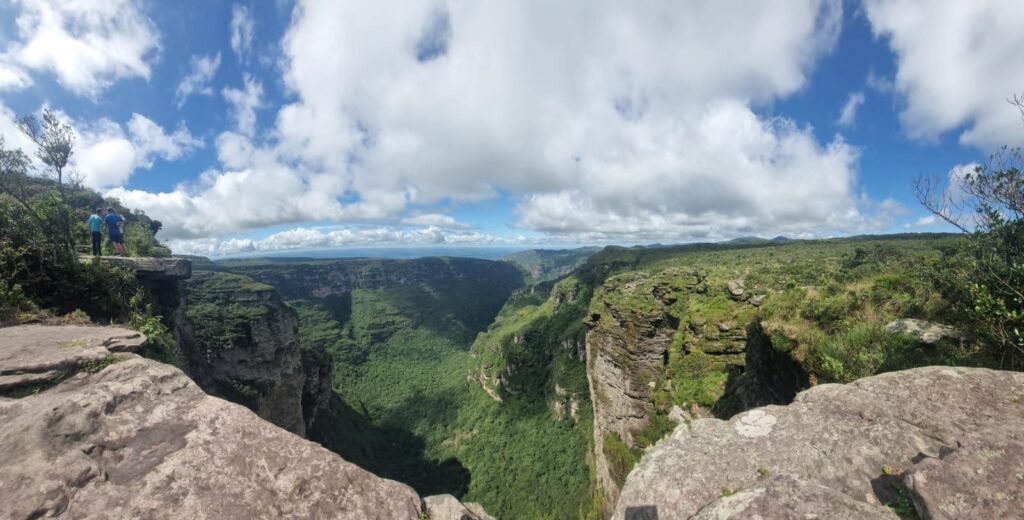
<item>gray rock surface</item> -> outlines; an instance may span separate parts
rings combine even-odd
[[[418,519],[421,500],[408,486],[374,476],[317,445],[270,424],[243,407],[207,395],[182,372],[171,366],[132,356],[92,374],[82,372],[41,393],[20,399],[0,399],[0,513],[0,517],[16,519],[57,516],[69,518],[145,518],[238,519],[289,518]]]
[[[189,278],[192,273],[192,264],[190,260],[184,258],[164,257],[129,257],[107,256],[96,257],[90,256],[81,256],[81,262],[93,261],[94,257],[103,262],[117,266],[131,269],[135,271],[137,276],[141,278],[156,280],[181,280]]]
[[[494,520],[494,518],[484,512],[480,505],[471,503],[467,504],[463,504],[455,497],[449,494],[437,495],[424,498],[425,509],[429,516],[430,520]]]
[[[100,363],[117,353],[137,351],[146,344],[147,338],[139,332],[123,328],[69,325],[56,327],[37,325],[0,328],[0,391],[5,392],[31,385],[43,385],[55,382],[91,364]]]
[[[749,299],[750,295],[746,290],[743,280],[734,280],[727,282],[726,288],[728,296],[734,300],[743,301]]]
[[[890,333],[904,333],[916,337],[921,343],[928,344],[936,344],[943,340],[960,341],[964,335],[957,329],[950,326],[918,319],[901,319],[891,322],[885,326],[885,330]]]
[[[799,518],[796,511],[832,518],[896,518],[882,506],[900,493],[909,498],[923,518],[1012,518],[1024,510],[1024,374],[971,368],[928,367],[864,378],[848,385],[821,385],[801,393],[789,406],[769,406],[742,413],[727,421],[705,418],[680,427],[648,451],[627,479],[615,509],[614,518],[688,518],[699,513],[705,518]]]

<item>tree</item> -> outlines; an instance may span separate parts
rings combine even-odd
[[[68,169],[68,163],[74,152],[75,135],[71,126],[61,121],[54,110],[48,108],[43,111],[42,120],[30,115],[22,117],[18,122],[19,129],[37,145],[36,156],[50,169],[49,174],[57,183],[60,203],[54,210],[62,241],[69,251],[73,249],[74,242],[71,231],[71,210],[68,204],[66,188],[66,184],[76,185],[80,184],[81,179],[77,172]]]
[[[960,229],[967,237],[962,250],[947,259],[944,268],[939,270],[938,281],[943,293],[959,314],[965,326],[973,331],[1002,368],[1024,370],[1024,178],[1020,148],[1004,148],[990,157],[989,161],[958,177],[951,178],[948,189],[942,190],[942,180],[938,177],[920,177],[914,180],[914,191],[920,203],[935,215]],[[1015,98],[1024,115],[1024,98]]]

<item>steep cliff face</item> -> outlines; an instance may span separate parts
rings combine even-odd
[[[298,341],[298,317],[294,310],[287,306],[273,288],[239,275],[223,273],[197,272],[183,287],[176,326],[186,372],[205,390],[251,408],[260,416],[287,430],[304,436],[307,426],[303,411],[304,399],[310,412],[316,414],[322,368],[309,366],[310,386],[306,383],[307,375]]]
[[[624,458],[624,452],[637,446],[635,436],[647,427],[655,411],[651,392],[667,362],[669,349],[678,326],[678,319],[669,312],[670,299],[660,300],[653,297],[648,277],[642,273],[631,273],[607,280],[591,306],[589,322],[591,329],[586,336],[587,372],[594,413],[594,451],[598,484],[603,491],[606,507],[616,503],[619,489],[631,465]]]

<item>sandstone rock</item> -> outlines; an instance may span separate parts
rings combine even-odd
[[[463,504],[456,498],[449,494],[426,497],[424,500],[425,509],[429,516],[430,520],[495,520],[491,516],[486,514],[481,506],[473,503],[467,504]]]
[[[108,366],[95,374],[80,373],[43,392],[29,397],[0,400],[0,502],[5,518],[30,518],[58,516],[69,518],[187,518],[194,519],[345,518],[417,519],[420,511],[420,499],[408,486],[376,477],[319,446],[272,425],[240,406],[206,395],[184,373],[173,367],[137,357]]]
[[[728,296],[732,299],[738,301],[742,301],[746,300],[751,296],[746,291],[742,280],[733,280],[728,282],[726,287]]]
[[[820,385],[804,392],[789,406],[768,406],[740,414],[727,421],[707,419],[680,426],[646,453],[623,486],[614,517],[629,518],[628,514],[656,514],[660,520],[690,517],[699,513],[710,518],[795,518],[796,510],[825,517],[886,518],[878,486],[889,474],[904,474],[911,498],[923,518],[1008,518],[1024,510],[1024,483],[1021,478],[1024,461],[1020,433],[1024,428],[1024,374],[971,368],[928,367],[868,377],[846,385]],[[723,498],[723,488],[734,493]],[[806,499],[805,507],[795,504]]]
[[[650,298],[656,304],[643,314],[638,314],[633,306],[615,298],[606,299],[600,314],[591,315],[591,329],[586,336],[588,382],[594,411],[594,439],[596,475],[605,497],[606,513],[610,513],[626,475],[616,473],[603,450],[606,436],[614,434],[629,447],[635,446],[634,436],[646,427],[654,413],[652,390],[648,383],[656,379],[667,358],[667,351],[680,324],[660,299]],[[596,298],[604,299],[604,294],[610,292],[642,294],[644,276],[607,281]]]
[[[963,334],[954,327],[918,319],[902,319],[891,322],[885,326],[885,330],[890,333],[904,333],[916,337],[921,343],[928,344],[935,344],[941,341],[946,340],[959,341],[963,338]]]
[[[169,257],[164,258],[146,257],[129,257],[107,256],[98,257],[82,256],[80,261],[87,262],[97,258],[101,261],[109,264],[134,270],[139,278],[158,280],[181,280],[189,278],[192,273],[192,264],[189,259]]]
[[[760,307],[765,302],[766,296],[764,295],[755,295],[750,298],[749,303],[756,307]]]
[[[0,328],[0,391],[10,391],[20,387],[52,383],[77,371],[83,367],[102,362],[116,353],[137,351],[147,343],[146,336],[136,331],[120,328],[71,325],[58,326],[26,325],[14,327]]]

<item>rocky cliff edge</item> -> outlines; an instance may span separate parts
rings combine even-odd
[[[118,350],[146,339],[123,329],[95,327],[16,327],[0,330],[0,374],[7,376],[50,373],[58,375],[10,385],[0,398],[0,500],[4,519],[62,516],[69,518],[183,518],[206,519],[306,518],[419,518],[422,501],[410,487],[374,476],[317,445],[262,420],[246,408],[207,395],[179,369]]]
[[[820,385],[800,394],[792,405],[757,408],[738,415],[729,420],[703,419],[684,424],[647,452],[625,481],[613,518],[633,520],[691,518],[710,519],[831,517],[849,519],[900,518],[1019,518],[1024,508],[1024,374],[971,368],[928,367],[868,377],[846,385]]]

